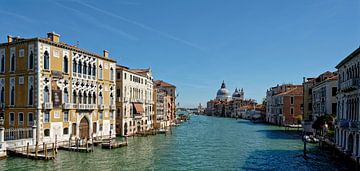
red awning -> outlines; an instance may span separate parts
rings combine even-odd
[[[137,103],[133,103],[134,107],[135,107],[136,113],[144,113],[144,109],[142,105],[142,104]]]

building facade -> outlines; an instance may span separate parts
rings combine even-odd
[[[176,108],[176,86],[161,80],[155,80],[154,83],[155,88],[156,92],[156,99],[155,103],[156,113],[156,121],[157,123],[155,124],[157,128],[165,128],[170,126],[175,123],[176,115],[175,116]]]
[[[360,89],[359,85],[360,75],[360,48],[358,48],[348,56],[339,63],[336,67],[338,70],[338,82],[337,105],[337,120],[335,128],[335,142],[337,147],[344,152],[351,155],[355,159],[360,153],[360,132],[359,134],[360,126]]]
[[[116,68],[116,88],[117,94],[116,103],[118,115],[117,120],[117,134],[123,136],[133,135],[137,133],[144,132],[153,129],[153,114],[154,116],[153,107],[153,80],[152,73],[150,69],[130,69],[126,67],[118,65]]]
[[[83,50],[77,47],[60,42],[60,35],[53,33],[48,33],[48,38],[32,38],[28,39],[8,36],[8,42],[0,44],[0,68],[1,112],[0,116],[5,118],[5,140],[12,141],[17,145],[14,141],[31,137],[40,143],[44,142],[47,143],[67,141],[71,138],[89,139],[115,135],[115,100],[111,97],[115,97],[115,61],[108,57],[108,52],[105,50],[103,56]],[[36,135],[28,134],[28,137],[20,136],[14,132],[23,132],[34,126],[36,127]]]
[[[284,85],[278,85],[275,87],[270,88],[267,92],[266,101],[267,108],[266,109],[266,121],[270,123],[279,125],[298,124],[298,120],[302,118],[302,109],[301,107],[303,103],[303,85],[282,84]]]

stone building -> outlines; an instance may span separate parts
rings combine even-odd
[[[350,155],[355,159],[360,155],[360,132],[359,134],[360,126],[360,62],[360,48],[358,48],[339,63],[336,67],[338,70],[338,83],[337,104],[337,111],[335,131],[335,142],[337,147],[341,150]]]
[[[88,139],[115,136],[115,61],[109,58],[109,54],[106,50],[102,56],[59,41],[61,36],[53,32],[47,34],[47,38],[21,38],[8,36],[8,42],[0,44],[0,87],[1,111],[0,116],[5,119],[5,139],[8,143],[8,146],[24,146],[28,142],[32,144],[36,141],[40,143],[50,143],[64,141],[68,142],[70,138],[75,138]],[[36,131],[31,133],[32,127],[35,127]],[[34,141],[24,141],[30,139]]]
[[[156,92],[156,102],[155,106],[156,110],[156,124],[158,128],[165,128],[172,125],[173,124],[175,124],[176,114],[175,115],[176,109],[176,86],[161,80],[156,80],[154,81],[154,85]]]
[[[154,104],[153,97],[153,80],[152,73],[150,69],[129,69],[128,67],[117,65],[116,70],[116,88],[117,94],[116,103],[118,115],[117,120],[117,134],[123,136],[128,135],[132,135],[141,132],[147,131],[153,128],[153,121],[154,117],[153,104]]]

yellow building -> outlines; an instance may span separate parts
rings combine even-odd
[[[45,143],[67,141],[71,138],[75,138],[107,137],[111,134],[115,137],[115,78],[116,62],[108,57],[108,52],[105,50],[103,55],[95,54],[71,45],[60,42],[60,35],[52,32],[47,34],[47,38],[30,38],[28,39],[8,36],[8,42],[0,44],[0,88],[1,110],[0,117],[5,118],[5,141],[14,141],[19,139],[32,138],[40,143],[45,142]],[[32,135],[30,130],[32,126],[36,126],[36,135]],[[30,132],[25,134],[21,132]]]

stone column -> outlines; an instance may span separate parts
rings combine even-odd
[[[34,145],[37,141],[37,127],[35,122],[33,126],[32,127],[33,139],[33,143]]]

